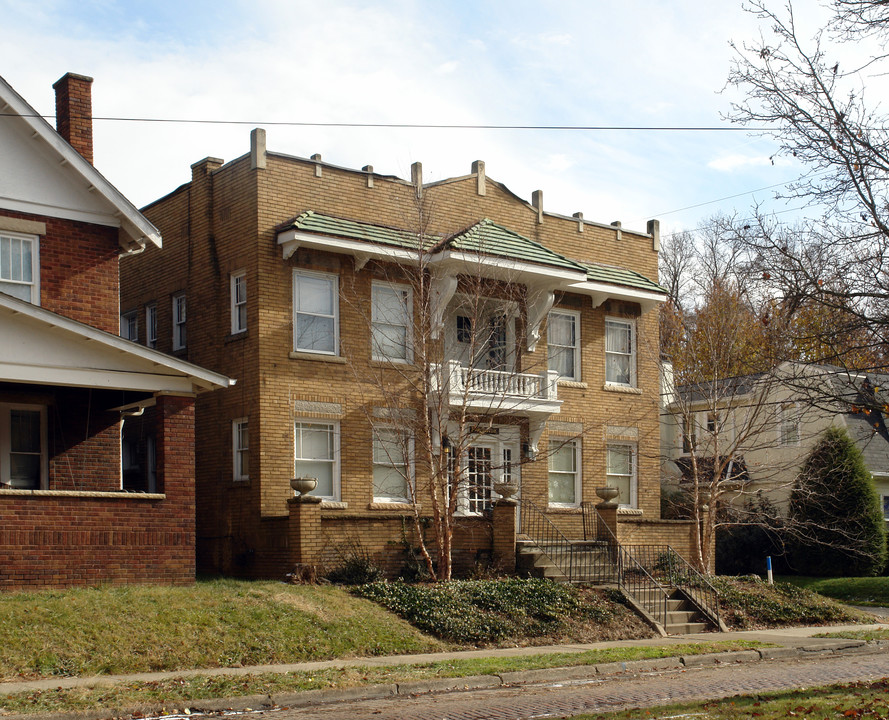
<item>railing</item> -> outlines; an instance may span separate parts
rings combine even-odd
[[[629,595],[637,599],[660,625],[666,625],[669,594],[667,588],[658,583],[632,555],[622,548],[608,526],[599,518],[599,526],[603,533],[599,538],[571,542],[533,502],[522,499],[521,530],[556,566],[570,581],[596,583],[615,583]]]
[[[550,371],[538,374],[512,372],[468,367],[455,360],[449,360],[447,364],[446,371],[451,393],[458,394],[467,393],[528,399],[555,400],[557,396],[558,373]]]
[[[660,545],[633,545],[625,547],[640,565],[646,568],[647,572],[665,585],[671,585],[681,590],[698,609],[719,627],[719,615],[718,592],[711,583],[670,546]]]
[[[669,545],[628,545],[623,547],[646,572],[650,576],[662,585],[675,587],[681,590],[698,609],[719,627],[719,615],[718,592],[704,577]],[[611,534],[610,529],[600,516],[593,503],[586,502],[582,504],[584,538],[588,540],[602,537],[604,533]]]

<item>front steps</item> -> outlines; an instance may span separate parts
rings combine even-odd
[[[546,554],[547,549],[529,540],[518,540],[516,544],[516,567],[519,572],[532,577],[546,578],[558,582],[569,582],[611,586],[619,586],[617,569],[612,559],[612,550],[607,544],[592,542],[574,542],[574,571],[570,579]],[[714,628],[714,624],[703,615],[680,590],[671,587],[669,597],[665,599],[662,592],[656,589],[642,590],[632,596],[624,586],[623,592],[629,596],[630,604],[650,623],[667,635],[679,635],[705,632]],[[666,602],[665,623],[659,621],[664,604]]]

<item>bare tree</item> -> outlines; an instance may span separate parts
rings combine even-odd
[[[785,197],[804,200],[817,215],[787,227],[755,209],[754,220],[736,223],[737,234],[748,254],[749,266],[759,271],[759,280],[787,319],[799,314],[830,319],[830,323],[787,322],[786,331],[798,337],[797,347],[808,346],[813,361],[828,362],[857,370],[883,366],[889,321],[889,276],[886,257],[889,234],[889,121],[877,102],[872,104],[867,93],[885,82],[886,55],[881,48],[856,61],[863,35],[885,41],[887,5],[879,0],[835,0],[833,21],[810,38],[802,37],[791,2],[773,10],[770,3],[758,0],[748,7],[766,26],[757,40],[734,46],[737,54],[727,82],[747,96],[735,105],[729,119],[772,135],[779,145],[776,154],[790,156],[805,168],[802,177],[788,187]]]
[[[389,231],[389,256],[368,261],[354,277],[353,290],[344,296],[369,330],[373,361],[367,363],[366,339],[344,339],[346,356],[363,392],[363,405],[373,433],[375,499],[399,502],[410,512],[417,554],[430,578],[445,580],[451,578],[455,532],[466,517],[485,516],[500,494],[516,489],[524,462],[545,459],[536,448],[546,417],[558,407],[555,400],[559,373],[548,369],[548,352],[527,352],[536,344],[539,327],[529,327],[529,316],[538,316],[554,302],[543,284],[539,288],[518,278],[514,261],[496,246],[486,247],[481,234],[458,248],[452,244],[466,239],[465,228],[446,236],[429,231],[433,210],[428,200],[418,201],[416,218],[404,222],[415,231]],[[459,251],[461,260],[445,268],[440,261],[447,250]],[[373,275],[370,305],[359,298],[367,298],[366,275]]]

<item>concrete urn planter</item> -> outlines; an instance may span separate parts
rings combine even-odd
[[[317,487],[317,479],[308,477],[298,477],[290,480],[290,485],[294,492],[296,497],[301,497],[306,495]]]

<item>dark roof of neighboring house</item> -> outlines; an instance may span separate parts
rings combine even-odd
[[[752,391],[756,383],[766,376],[766,373],[756,373],[711,381],[707,381],[691,384],[686,384],[678,387],[678,391],[688,402],[697,402],[714,399],[718,400],[747,394]]]
[[[728,462],[722,470],[721,482],[746,484],[750,479],[744,456],[736,456]],[[682,456],[673,461],[681,471],[682,475],[680,482],[692,482],[694,478],[691,456]],[[712,475],[715,466],[713,457],[699,456],[696,460],[700,476],[707,477]]]

